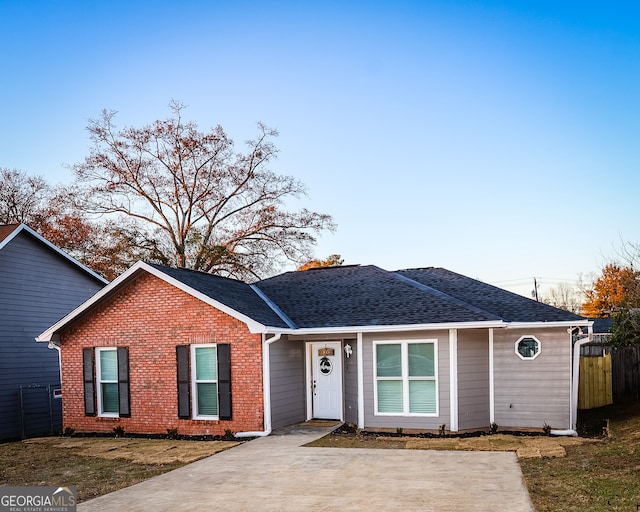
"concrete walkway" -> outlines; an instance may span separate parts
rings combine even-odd
[[[257,439],[133,486],[79,504],[78,512],[243,511],[390,511],[479,512],[486,511],[533,512],[532,506],[514,453],[369,449],[314,448],[301,446],[328,433],[335,428],[299,425],[277,431],[268,437]]]

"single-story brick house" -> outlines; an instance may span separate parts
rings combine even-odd
[[[484,428],[495,422],[500,428],[535,428],[574,429],[576,420],[577,367],[573,367],[573,332],[592,324],[583,318],[438,267],[389,272],[374,266],[346,266],[289,272],[252,284],[193,271],[140,262],[42,334],[36,340],[59,344],[61,354],[64,426],[80,431],[110,431],[118,425],[127,432],[166,434],[169,428],[187,435],[220,435],[230,430],[238,435],[266,435],[274,428],[314,418],[339,419],[366,429],[404,429],[461,431]]]

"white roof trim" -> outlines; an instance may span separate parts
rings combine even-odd
[[[586,320],[547,322],[507,322],[501,320],[497,321],[459,322],[420,324],[382,325],[348,326],[317,328],[282,329],[271,327],[267,327],[265,333],[277,333],[295,335],[329,334],[350,333],[395,332],[408,331],[427,331],[457,329],[500,328],[515,328],[522,329],[526,328],[531,329],[585,326],[592,325],[591,321]]]
[[[180,281],[143,262],[139,262],[140,266],[155,276],[183,291],[197,298],[232,317],[241,321],[247,325],[251,333],[261,333],[265,332],[265,326],[257,321],[210,297],[186,285]]]
[[[515,329],[538,328],[571,327],[584,326],[588,326],[593,325],[593,321],[582,319],[584,320],[566,321],[560,321],[538,322],[512,322],[507,325],[507,328]]]
[[[110,282],[92,270],[46,239],[41,235],[26,225],[22,223],[4,239],[0,243],[0,251],[13,239],[21,232],[24,231],[29,234],[48,247],[69,261],[105,284]]]
[[[239,312],[186,285],[180,281],[145,263],[140,261],[107,286],[102,289],[89,299],[37,337],[35,341],[48,342],[56,339],[58,331],[77,318],[108,295],[142,271],[149,273],[238,320],[246,324],[251,333],[303,335],[322,334],[389,332],[446,330],[453,329],[504,328],[533,329],[561,327],[591,326],[594,322],[587,320],[564,321],[550,322],[506,322],[502,320],[418,324],[384,325],[346,326],[314,328],[281,328],[270,326],[266,326]]]
[[[36,341],[43,342],[48,342],[55,339],[59,330],[80,316],[86,311],[122,285],[130,280],[142,271],[149,273],[157,277],[200,300],[241,321],[247,325],[251,333],[261,333],[265,332],[265,326],[229,307],[190,287],[142,261],[139,261],[128,270],[112,282],[45,331],[36,337]]]
[[[266,333],[279,333],[293,335],[327,334],[350,333],[390,332],[436,330],[463,329],[486,328],[505,328],[508,324],[503,321],[497,321],[445,323],[388,325],[344,326],[317,328],[280,329],[272,327],[267,327]]]

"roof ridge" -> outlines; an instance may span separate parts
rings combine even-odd
[[[260,289],[254,282],[253,284],[249,284],[249,286],[266,304],[266,305],[280,317],[291,329],[298,329],[297,325],[292,321],[276,303],[267,296],[265,292]]]
[[[227,280],[233,282],[240,283],[248,285],[245,281],[231,277],[223,276],[200,270],[182,267],[172,267],[172,266],[149,262],[144,262],[149,265],[158,269],[159,270],[166,269],[189,272],[190,273],[197,274],[214,278]]]
[[[393,276],[402,281],[421,290],[426,291],[467,309],[476,313],[486,316],[490,319],[495,320],[500,320],[504,321],[505,319],[495,314],[468,303],[465,301],[430,286],[426,285],[399,273],[399,271],[393,271],[395,272],[390,272]]]

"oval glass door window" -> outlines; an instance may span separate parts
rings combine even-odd
[[[331,360],[327,357],[325,356],[320,359],[319,364],[319,368],[320,372],[324,375],[328,375],[332,373],[333,368]]]

